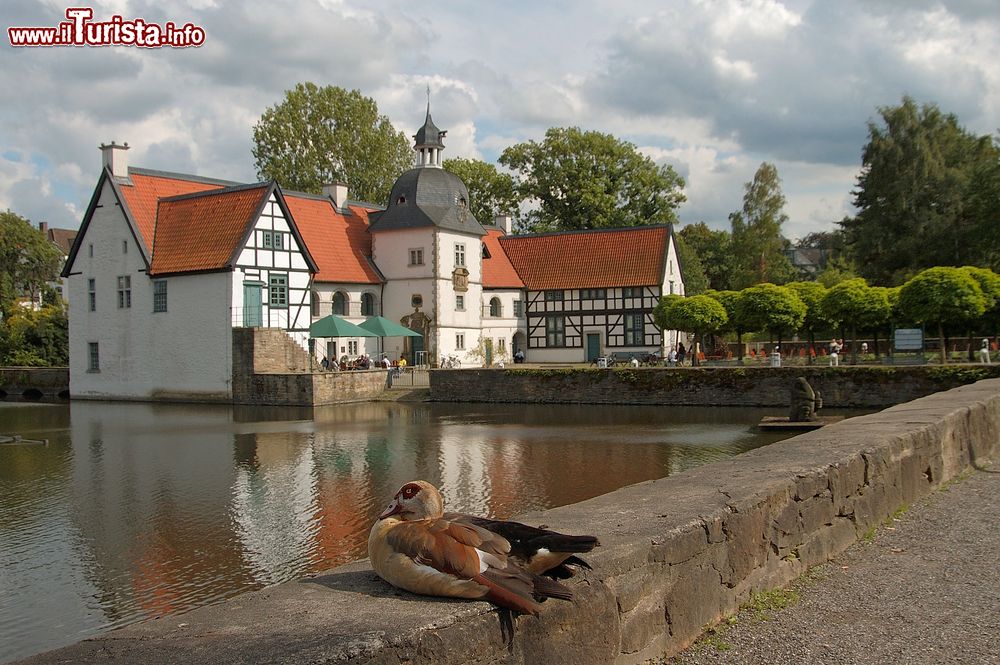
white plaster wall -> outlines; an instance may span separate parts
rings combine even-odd
[[[368,317],[361,314],[361,297],[367,293],[373,295],[375,307],[375,315],[382,315],[397,323],[399,318],[386,316],[383,311],[382,284],[362,284],[322,282],[314,282],[313,289],[318,296],[319,307],[311,313],[314,322],[332,313],[332,301],[335,293],[342,292],[347,296],[347,313],[342,317],[355,324],[363,323]],[[355,337],[357,338],[340,338],[333,340],[337,346],[337,358],[342,353],[339,347],[344,347],[345,354],[349,341],[356,341],[359,346],[359,353],[365,353],[373,357],[377,357],[380,347],[378,338]],[[327,354],[327,338],[321,338],[316,341],[315,356],[319,361]]]
[[[372,233],[372,242],[373,260],[387,280],[430,278],[433,274],[433,264],[434,228],[429,227],[409,230],[395,230]],[[409,266],[409,249],[424,249],[424,266]]]
[[[168,312],[153,314],[152,309],[153,283],[144,272],[145,264],[110,186],[106,183],[85,235],[67,281],[70,295],[70,387],[72,395],[82,397],[149,399],[165,393],[206,393],[216,397],[228,395],[230,389],[231,339],[229,332],[229,277],[226,273],[168,279]],[[131,308],[118,308],[117,279],[121,275],[131,276]],[[100,371],[89,372],[89,342],[98,342],[100,351]],[[95,312],[89,312],[88,278],[96,279],[97,308]],[[123,240],[128,244],[128,252],[122,252]]]

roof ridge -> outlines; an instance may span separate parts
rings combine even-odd
[[[216,184],[224,186],[233,186],[247,184],[242,182],[226,180],[191,174],[130,166],[128,170],[129,174],[136,173],[134,174],[154,177],[158,177],[209,184]]]
[[[626,227],[607,227],[592,229],[579,229],[523,234],[517,234],[505,235],[504,238],[511,239],[545,237],[563,235],[575,235],[593,233],[628,231],[653,230],[670,230],[672,223],[662,223],[664,224],[646,225],[641,225]]]
[[[285,189],[283,187],[282,192],[286,198],[290,196],[307,200],[324,201],[331,203],[337,212],[341,214],[340,209],[329,196],[324,195]],[[386,207],[364,201],[348,198],[345,202],[345,208],[352,205],[365,208],[371,210],[385,210]]]
[[[159,198],[157,202],[173,202],[195,198],[220,195],[261,188],[265,188],[270,186],[271,182],[262,182],[258,183],[243,184],[217,189],[213,189],[167,197]]]

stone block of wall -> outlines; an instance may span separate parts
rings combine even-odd
[[[900,507],[997,452],[1000,429],[1000,379],[991,379],[923,398],[876,413],[857,417],[763,448],[673,476],[631,486],[580,503],[521,517],[564,532],[596,534],[603,545],[586,557],[593,567],[568,582],[575,594],[573,602],[546,601],[540,617],[516,616],[512,630],[488,603],[418,597],[395,589],[378,579],[363,561],[312,578],[283,584],[185,614],[136,625],[31,659],[32,663],[81,662],[241,662],[411,664],[639,663],[684,649],[707,625],[735,611],[753,592],[780,586],[837,554]]]
[[[1000,377],[1000,365],[960,365],[947,367],[925,366],[892,367],[872,366],[830,368],[821,366],[771,368],[767,367],[647,368],[601,369],[523,369],[437,370],[430,372],[431,399],[435,401],[684,405],[759,406],[787,408],[790,402],[790,386],[796,377],[803,376],[822,394],[825,407],[885,407],[986,378]]]

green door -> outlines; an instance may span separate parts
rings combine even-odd
[[[415,366],[418,361],[418,354],[424,351],[424,339],[421,335],[420,337],[411,337],[407,338],[410,342],[411,357],[409,359],[410,366]]]
[[[587,343],[586,362],[591,362],[600,356],[600,333],[587,333]]]
[[[244,282],[243,326],[248,327],[262,327],[262,288],[263,284],[259,282]]]

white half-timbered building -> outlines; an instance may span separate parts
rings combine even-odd
[[[534,361],[551,362],[589,362],[600,356],[615,354],[624,357],[660,351],[676,343],[676,333],[663,335],[653,321],[653,309],[664,294],[684,295],[672,227],[668,225],[501,237],[499,242],[524,285],[524,325],[526,336],[526,355]]]

